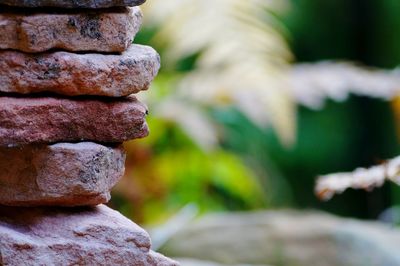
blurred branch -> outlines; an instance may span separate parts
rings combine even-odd
[[[294,66],[291,72],[291,84],[290,89],[294,97],[298,103],[313,109],[321,109],[326,99],[331,99],[337,101],[345,101],[350,94],[372,97],[387,100],[391,100],[400,94],[400,74],[398,69],[392,70],[386,70],[374,69],[360,66],[347,62],[321,62],[312,64],[299,64]]]
[[[300,64],[293,67],[291,74],[291,89],[294,97],[298,103],[313,109],[321,109],[326,99],[331,99],[337,101],[343,101],[347,99],[350,94],[365,96],[387,100],[396,100],[400,92],[400,75],[398,70],[385,70],[375,69],[359,66],[346,62],[322,62],[314,64]],[[329,200],[336,194],[342,193],[348,188],[370,190],[376,187],[380,187],[388,180],[392,181],[400,185],[400,156],[381,165],[368,168],[359,168],[350,173],[339,173],[322,176],[318,178],[315,190],[318,197],[323,200]],[[398,106],[394,105],[395,110]]]
[[[318,197],[323,200],[329,200],[336,194],[342,193],[349,188],[370,190],[377,187],[381,187],[386,180],[392,181],[399,185],[400,185],[400,157],[395,158],[383,164],[369,168],[359,168],[353,172],[349,173],[339,173],[322,176],[317,180],[316,188],[315,190]]]

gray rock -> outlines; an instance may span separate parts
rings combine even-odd
[[[0,36],[7,36],[7,38],[0,38],[0,49],[9,49],[18,50],[29,53],[42,52],[52,49],[57,49],[71,51],[124,52],[131,44],[133,38],[138,31],[142,20],[142,14],[139,7],[132,8],[116,8],[105,11],[101,11],[95,10],[82,12],[63,10],[55,10],[30,12],[6,8],[0,12]]]
[[[349,219],[345,219],[326,214],[311,212],[279,211],[270,212],[226,214],[206,216],[184,228],[169,241],[161,250],[170,257],[185,257],[213,261],[229,265],[242,264],[259,264],[309,266],[335,266],[339,265],[354,266],[395,266],[400,265],[400,255],[397,250],[400,243],[400,230],[383,224],[372,222],[365,222]]]
[[[120,143],[132,139],[144,137],[148,135],[148,127],[145,118],[147,111],[147,107],[132,96],[125,98],[112,99],[106,98],[66,98],[44,97],[14,97],[0,96],[0,146],[7,147],[11,147],[39,143],[72,142],[91,141],[105,143]]]
[[[126,96],[144,90],[148,89],[151,82],[157,74],[160,66],[160,58],[156,51],[150,47],[138,45],[132,45],[128,50],[120,55],[108,54],[106,55],[94,53],[79,54],[67,52],[53,52],[37,54],[28,54],[21,52],[9,50],[0,51],[0,92],[25,94],[41,92],[51,92],[68,96],[87,95],[107,96],[114,97]]]
[[[167,258],[150,250],[151,243],[148,234],[138,226],[117,212],[103,205],[92,208],[59,209],[55,208],[22,208],[0,207],[0,265],[7,265],[113,265],[154,266],[173,266],[179,264]]]
[[[122,146],[108,147],[88,142],[75,144],[67,143],[60,143],[52,145],[31,145],[18,148],[0,148],[0,204],[14,206],[83,206],[96,205],[108,202],[110,198],[110,190],[124,174],[125,153]]]
[[[50,7],[71,8],[104,8],[122,6],[137,6],[143,4],[146,0],[0,0],[0,4],[11,6],[22,7]]]
[[[181,265],[182,266],[269,266],[267,265],[263,265],[245,264],[240,264],[232,265],[222,264],[210,261],[199,260],[195,259],[181,258],[174,258],[174,260],[178,261]]]

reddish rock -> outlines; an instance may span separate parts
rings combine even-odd
[[[81,206],[96,205],[108,202],[110,198],[110,190],[124,174],[125,155],[122,146],[108,147],[88,142],[74,144],[64,143],[49,145],[31,145],[18,148],[0,148],[0,204],[14,206]]]
[[[141,24],[142,15],[139,7],[132,8],[116,8],[104,11],[99,11],[95,10],[82,12],[83,11],[46,10],[45,12],[40,10],[27,12],[26,10],[3,8],[0,14],[0,36],[7,36],[7,38],[0,38],[0,49],[9,49],[20,50],[26,52],[43,52],[52,49],[58,49],[72,51],[124,52],[131,44],[133,38],[138,31]]]
[[[99,206],[92,208],[59,209],[55,208],[20,208],[0,207],[0,265],[53,265],[121,265],[144,266],[174,266],[179,264],[150,250],[151,242],[148,234],[138,226],[117,212],[103,205]]]
[[[102,98],[95,99],[87,98],[72,98],[72,99],[49,97],[37,97],[25,98],[0,96],[0,146],[12,147],[21,145],[38,143],[73,142],[84,141],[90,141],[106,143],[118,143],[132,139],[144,137],[148,135],[148,129],[145,118],[148,109],[133,96],[125,98],[114,99]]]
[[[132,45],[128,50],[120,55],[109,54],[105,55],[93,53],[85,54],[79,54],[67,52],[59,52],[36,54],[28,54],[20,52],[8,50],[0,51],[0,91],[7,92],[19,93],[23,94],[41,92],[52,92],[60,94],[72,96],[81,95],[93,95],[117,97],[129,95],[144,90],[148,89],[151,82],[157,74],[160,66],[160,61],[159,56],[155,50],[150,47],[138,45]]]
[[[143,4],[146,0],[72,0],[14,0],[1,0],[1,4],[5,5],[21,7],[49,7],[72,8],[105,8],[119,6],[137,6]]]

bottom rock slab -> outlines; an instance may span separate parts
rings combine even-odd
[[[121,144],[109,147],[90,142],[74,143],[61,143],[50,145],[32,145],[8,148],[0,147],[0,204],[12,206],[42,206],[46,205],[57,206],[81,206],[96,205],[108,202],[110,198],[110,191],[124,174],[125,153]]]
[[[174,266],[179,264],[150,250],[151,242],[148,234],[141,228],[117,212],[103,205],[91,208],[64,209],[50,208],[22,208],[0,207],[0,265],[117,265],[148,266]]]

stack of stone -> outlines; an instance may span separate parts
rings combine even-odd
[[[132,45],[132,39],[140,27],[142,15],[138,6],[145,0],[0,0],[0,261],[0,265],[176,265],[176,263],[150,250],[150,238],[144,230],[117,212],[103,205],[110,200],[110,190],[124,174],[125,153],[121,145],[123,141],[144,137],[148,134],[145,118],[148,109],[131,94],[147,89],[160,68],[159,56],[151,47]]]

